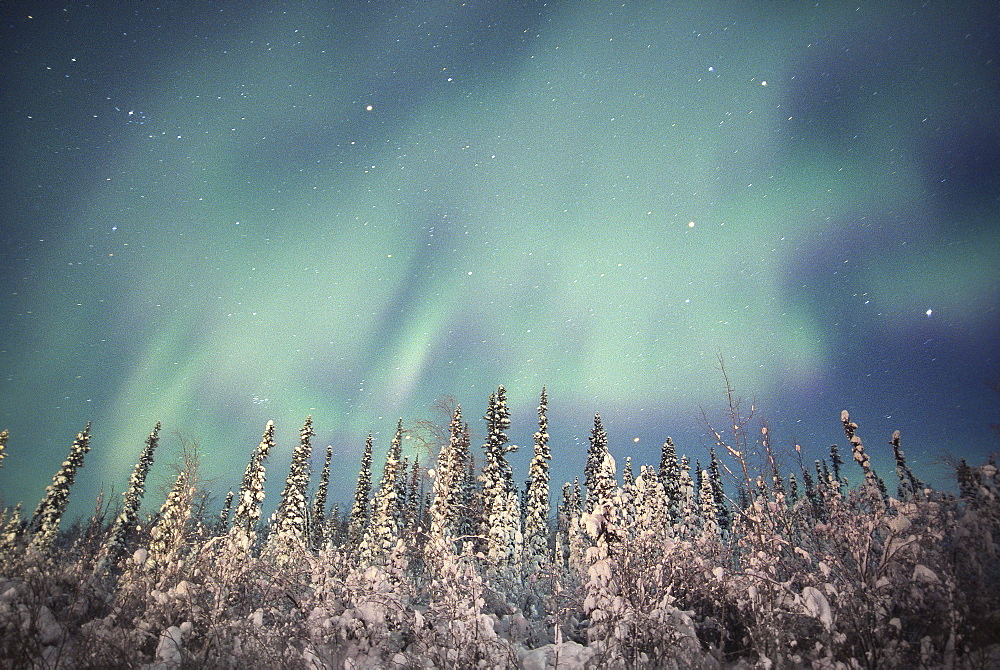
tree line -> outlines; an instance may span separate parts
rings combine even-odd
[[[90,448],[90,424],[78,436],[32,515],[23,515],[19,505],[0,513],[0,662],[9,667],[114,666],[323,667],[714,667],[738,661],[765,667],[839,667],[966,666],[1000,660],[997,582],[1000,514],[995,463],[956,465],[958,496],[928,488],[907,465],[898,430],[891,438],[897,482],[893,494],[872,466],[856,424],[845,410],[839,418],[860,482],[852,487],[837,445],[827,458],[784,472],[765,423],[755,438],[756,416],[743,413],[727,382],[730,430],[708,429],[714,445],[694,467],[667,437],[658,463],[617,467],[600,414],[595,415],[582,477],[562,484],[554,510],[550,502],[548,396],[542,388],[527,480],[519,487],[508,459],[510,415],[503,385],[488,398],[481,457],[474,456],[470,425],[455,405],[431,462],[402,454],[406,430],[398,421],[377,482],[372,480],[373,436],[368,434],[350,510],[327,509],[332,447],[327,447],[317,483],[311,484],[313,418],[304,420],[275,512],[263,519],[268,457],[275,445],[273,422],[267,422],[237,491],[229,491],[220,514],[207,513],[195,453],[188,451],[159,510],[139,515],[159,439],[160,423],[149,434],[119,503],[97,502],[93,516],[62,527],[71,488]],[[10,436],[0,432],[0,466]]]

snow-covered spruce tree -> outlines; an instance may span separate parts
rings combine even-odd
[[[14,548],[17,543],[22,530],[21,508],[21,504],[19,501],[13,509],[0,509],[0,563],[4,562],[6,553]]]
[[[698,493],[690,474],[690,467],[688,457],[682,455],[680,463],[680,470],[679,483],[680,499],[678,515],[674,525],[676,536],[683,538],[690,538],[697,537],[700,533],[700,520],[697,507],[698,503],[697,498]]]
[[[584,511],[583,498],[578,478],[574,478],[568,505],[568,528],[569,556],[568,561],[570,575],[582,575],[586,573],[585,554],[589,543],[581,521]]]
[[[340,503],[334,503],[330,513],[326,519],[326,526],[324,530],[327,543],[336,546],[342,544],[345,534],[345,521],[341,512]]]
[[[723,485],[721,474],[721,463],[717,457],[714,447],[710,449],[710,462],[708,472],[708,478],[712,490],[712,494],[715,505],[715,512],[717,524],[721,533],[726,534],[730,530],[731,524],[731,516],[728,507]],[[777,471],[775,467],[775,477],[779,478]]]
[[[826,509],[822,497],[815,484],[813,478],[808,469],[803,466],[802,470],[805,495],[809,503],[809,508],[814,518],[820,521],[827,521]]]
[[[694,485],[695,494],[699,499],[699,507],[700,505],[700,493],[704,477],[704,471],[701,465],[700,460],[696,460],[694,471],[695,472]]]
[[[129,543],[139,524],[138,513],[145,490],[145,481],[154,459],[154,453],[158,443],[161,424],[157,421],[151,433],[146,439],[146,444],[131,474],[128,487],[124,493],[121,511],[115,519],[100,553],[95,570],[102,571],[114,567],[126,554]]]
[[[449,494],[450,527],[455,538],[467,539],[476,534],[481,524],[481,514],[473,458],[471,452],[471,439],[469,425],[466,421],[458,427],[454,427],[449,424],[449,442],[453,444],[452,465],[455,469],[455,480]]]
[[[313,429],[311,416],[307,416],[303,427],[300,431],[299,444],[293,452],[289,473],[268,541],[269,547],[275,550],[280,560],[288,558],[292,552],[306,547],[306,527],[308,510],[306,493],[308,488],[310,476],[309,466],[311,454],[311,439],[315,434]]]
[[[402,419],[399,419],[386,459],[381,480],[372,502],[372,516],[363,545],[364,551],[369,560],[378,561],[394,549],[399,538],[400,525],[402,521],[399,496],[400,462],[402,443],[404,433]]]
[[[222,508],[220,512],[216,525],[218,535],[224,533],[228,525],[232,510],[232,505],[234,498],[234,492],[232,488],[230,488],[225,497]]]
[[[550,510],[549,493],[549,462],[551,455],[548,444],[549,436],[547,429],[547,390],[543,387],[538,408],[538,430],[534,434],[534,453],[530,464],[527,490],[524,538],[524,554],[528,572],[536,571],[546,561],[548,554],[548,519]]]
[[[467,461],[465,473],[461,481],[460,509],[463,511],[457,528],[460,536],[473,538],[482,526],[483,512],[483,505],[475,458],[471,452],[471,437],[470,424],[466,422],[463,428],[463,452],[466,456]]]
[[[166,576],[165,569],[175,560],[184,543],[186,526],[190,517],[197,473],[197,459],[185,457],[185,462],[164,502],[161,507],[156,522],[151,529],[148,556],[144,566],[162,579]]]
[[[666,497],[667,512],[669,523],[675,523],[679,517],[681,505],[680,476],[680,467],[673,439],[668,436],[661,450],[661,458],[658,472],[658,476]]]
[[[590,510],[583,515],[581,521],[594,545],[587,549],[586,561],[589,566],[584,611],[590,617],[587,633],[589,645],[593,647],[602,667],[624,667],[623,645],[630,633],[629,622],[632,617],[628,602],[620,597],[620,575],[613,545],[618,545],[623,539],[618,507],[619,493],[615,477],[615,461],[605,448],[599,468],[592,475],[592,485],[588,492]]]
[[[367,438],[357,479],[353,504],[348,523],[348,543],[354,546],[359,545],[363,537],[369,521],[369,506],[372,483],[371,470],[373,443],[373,436],[370,432]]]
[[[701,478],[701,485],[699,491],[699,506],[701,522],[701,531],[703,536],[717,537],[720,533],[720,529],[717,517],[717,510],[714,492],[709,473],[703,470]]]
[[[553,555],[555,565],[562,569],[568,565],[569,551],[569,536],[571,485],[568,481],[562,485],[562,493],[560,501],[557,506],[555,544]]]
[[[264,464],[270,451],[274,446],[274,421],[268,421],[259,444],[248,463],[240,490],[237,506],[228,535],[230,545],[238,548],[244,552],[249,552],[256,541],[256,529],[261,516],[261,506],[265,496],[264,487],[266,479],[266,469]]]
[[[847,438],[852,447],[852,451],[854,459],[863,470],[866,484],[880,490],[884,490],[885,486],[872,467],[868,456],[866,453],[860,437],[856,436],[858,425],[850,420],[849,414],[847,410],[842,410],[841,419]]]
[[[404,525],[408,535],[414,545],[420,533],[426,533],[429,528],[429,522],[425,515],[430,510],[423,508],[423,502],[425,495],[424,486],[423,469],[420,463],[419,456],[415,456],[412,466],[407,463],[408,459],[404,459],[404,467],[402,471],[406,476],[402,483],[406,494],[401,497],[404,501],[403,509]]]
[[[438,455],[437,464],[432,476],[432,500],[429,510],[429,531],[425,555],[427,563],[434,573],[439,573],[455,553],[454,539],[454,512],[452,508],[456,499],[456,491],[461,477],[464,472],[464,463],[459,463],[456,456],[462,437],[462,421],[461,406],[457,405],[449,424],[449,438],[447,443],[442,445]]]
[[[649,466],[643,465],[640,469],[640,474],[635,483],[635,527],[638,540],[648,539],[649,547],[661,547],[669,535],[670,527],[666,496],[663,487],[656,472]]]
[[[6,455],[6,448],[9,437],[9,431],[6,429],[0,431],[0,466],[2,466],[2,463]]]
[[[589,438],[589,445],[584,473],[584,487],[586,491],[585,510],[591,513],[594,505],[593,492],[597,474],[603,462],[604,456],[607,452],[607,434],[602,424],[600,414],[596,413],[594,419],[594,425]]]
[[[634,537],[636,530],[636,498],[635,477],[632,469],[631,456],[626,458],[622,474],[622,481],[618,501],[618,512],[621,526],[625,540],[630,540]]]
[[[412,468],[408,456],[403,455],[400,462],[396,488],[397,510],[400,526],[400,537],[407,541],[409,545],[413,546],[411,540],[415,531],[416,515],[413,509],[410,495]]]
[[[485,419],[487,434],[483,449],[485,454],[484,465],[480,479],[482,483],[483,515],[483,534],[486,538],[486,554],[492,570],[500,578],[520,581],[511,573],[519,568],[523,539],[520,520],[519,499],[513,480],[512,470],[505,454],[516,450],[516,446],[510,444],[506,432],[510,425],[509,410],[507,406],[505,387],[499,386],[495,394],[491,394]]]
[[[830,448],[830,453],[833,475],[837,483],[837,493],[843,496],[844,490],[847,486],[846,480],[842,479],[842,475],[841,466],[843,465],[843,461],[839,454],[839,450],[838,445],[834,444]]]
[[[892,436],[891,443],[893,447],[894,456],[896,464],[896,473],[899,481],[897,491],[899,500],[906,502],[916,499],[922,495],[924,487],[923,483],[915,476],[909,467],[906,462],[905,455],[900,445],[901,437],[899,430],[895,430]]]
[[[314,493],[311,533],[311,544],[314,549],[320,549],[326,544],[326,507],[329,483],[330,465],[333,452],[333,445],[327,445],[324,463],[315,495]]]
[[[824,495],[830,496],[837,492],[839,488],[828,466],[826,459],[822,459],[821,461],[817,460],[816,463],[818,480],[822,485]]]
[[[67,507],[69,493],[78,469],[83,466],[84,458],[90,448],[90,425],[89,421],[83,432],[79,433],[73,443],[67,458],[53,477],[52,483],[46,489],[46,493],[33,514],[30,526],[33,535],[30,546],[43,551],[48,548],[58,531],[61,518]]]

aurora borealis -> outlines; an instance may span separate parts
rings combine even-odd
[[[504,383],[512,404],[512,441],[529,447],[541,385],[548,387],[555,486],[578,473],[594,411],[602,413],[615,455],[653,463],[667,434],[695,461],[708,450],[700,409],[720,420],[724,399],[719,354],[734,385],[768,421],[779,451],[800,443],[810,462],[839,440],[839,410],[849,408],[880,472],[891,476],[890,432],[898,427],[914,468],[928,474],[946,452],[978,461],[997,449],[1000,397],[986,386],[1000,375],[1000,11],[993,2],[656,3],[348,2],[9,3],[3,10],[3,201],[0,208],[0,426],[12,434],[0,480],[3,503],[34,505],[79,430],[93,420],[93,449],[78,480],[75,504],[87,510],[101,484],[120,492],[154,422],[201,445],[203,476],[218,495],[235,485],[267,419],[276,420],[280,453],[273,456],[268,481],[280,482],[304,416],[314,416],[317,449],[334,444],[341,499],[348,498],[367,431],[376,432],[377,464],[396,422],[432,418],[434,400],[451,394],[470,418],[482,416],[490,390]],[[171,462],[179,449],[164,445],[157,462]]]

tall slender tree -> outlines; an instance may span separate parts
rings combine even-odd
[[[223,505],[216,523],[216,527],[217,533],[223,533],[227,527],[232,510],[232,505],[234,498],[234,491],[230,487],[224,499]]]
[[[279,558],[287,558],[291,555],[287,552],[306,547],[307,539],[306,535],[308,511],[307,494],[310,476],[311,438],[315,435],[311,416],[307,416],[303,427],[300,431],[300,441],[293,453],[289,472],[276,515],[269,542],[277,550]]]
[[[319,549],[325,544],[327,525],[325,515],[329,483],[330,468],[333,452],[333,445],[327,445],[324,463],[313,501],[312,523],[311,528],[312,544],[314,548]]]
[[[720,529],[717,516],[717,506],[710,475],[708,472],[702,472],[700,479],[701,483],[698,493],[698,497],[700,513],[701,529],[703,536],[718,536]]]
[[[264,464],[270,451],[274,446],[274,421],[268,421],[259,444],[248,463],[240,490],[229,534],[230,544],[245,551],[250,551],[257,538],[256,529],[262,514],[261,507],[265,497],[264,487],[266,479],[266,468]]]
[[[371,470],[373,443],[373,435],[369,433],[366,441],[356,485],[354,500],[348,523],[348,542],[354,546],[360,543],[369,521],[369,508],[372,483]]]
[[[451,463],[453,480],[449,492],[449,513],[451,517],[449,523],[453,534],[457,537],[466,537],[476,534],[481,522],[480,509],[477,499],[476,475],[474,468],[474,460],[471,453],[471,439],[468,421],[456,426],[449,424],[449,442],[452,446]]]
[[[543,386],[538,407],[538,429],[534,434],[534,453],[530,464],[525,507],[524,553],[530,570],[534,570],[541,566],[548,555],[548,521],[550,509],[549,494],[549,462],[551,455],[548,444],[549,436],[547,428],[547,393]]]
[[[572,513],[571,506],[571,485],[568,481],[562,485],[562,493],[560,501],[557,507],[555,544],[554,553],[555,564],[561,568],[567,567],[569,555],[569,531]]]
[[[839,449],[838,445],[834,444],[830,448],[830,454],[833,474],[837,483],[837,493],[842,495],[843,493],[845,483],[842,477],[841,466],[843,465],[843,461],[839,454]]]
[[[586,491],[585,509],[588,513],[594,510],[594,491],[597,475],[603,463],[604,455],[608,453],[607,440],[607,435],[602,423],[600,414],[596,413],[594,419],[594,423],[589,440],[589,445],[584,474],[584,487]]]
[[[579,478],[574,478],[567,507],[568,511],[568,530],[569,550],[568,563],[572,573],[578,574],[586,571],[585,556],[587,545],[587,538],[581,523],[584,507]]]
[[[404,433],[402,419],[399,419],[386,459],[380,484],[372,503],[372,518],[368,528],[365,544],[366,551],[373,558],[384,555],[393,549],[397,542],[401,525],[401,501],[399,497],[401,473],[400,458]]]
[[[70,489],[74,482],[77,470],[83,466],[84,459],[90,448],[90,425],[89,421],[84,430],[76,436],[67,458],[53,477],[52,483],[46,488],[46,492],[35,511],[30,524],[33,534],[31,546],[38,549],[46,549],[57,534],[61,518],[67,508]]]
[[[897,495],[901,501],[908,502],[913,500],[922,494],[924,486],[920,479],[917,478],[909,467],[906,462],[905,455],[901,446],[901,436],[899,430],[895,430],[892,436],[891,443],[893,447],[894,456],[896,464],[896,472],[898,480]]]
[[[700,527],[697,505],[697,492],[690,474],[690,464],[687,456],[682,456],[680,462],[680,472],[679,481],[680,501],[678,513],[675,525],[679,535],[696,535]]]
[[[458,498],[456,492],[464,471],[464,463],[459,462],[458,455],[462,438],[462,419],[461,406],[457,405],[450,420],[448,441],[441,446],[433,476],[432,499],[429,509],[430,523],[429,527],[428,554],[434,570],[440,569],[448,555],[454,553],[455,515],[454,507]]]
[[[507,406],[505,387],[499,386],[496,392],[491,394],[485,418],[487,434],[484,446],[484,464],[481,476],[483,508],[483,531],[487,544],[487,555],[492,565],[502,570],[519,560],[522,538],[518,495],[513,480],[512,469],[505,455],[517,449],[509,441],[506,431],[510,425],[509,410]]]
[[[617,505],[618,494],[614,459],[605,448],[602,460],[593,478],[593,486],[588,492],[588,502],[591,506],[591,511],[582,517],[594,545],[585,553],[589,566],[585,588],[584,610],[589,619],[587,632],[588,645],[607,658],[625,659],[621,651],[625,641],[619,632],[617,622],[608,613],[612,612],[626,614],[630,606],[629,599],[621,597],[627,580],[621,571],[619,560],[621,555],[620,546],[624,536]]]
[[[161,425],[158,421],[146,441],[145,446],[131,474],[128,487],[123,495],[122,508],[114,521],[98,558],[97,569],[102,570],[112,567],[124,556],[130,539],[137,529],[139,521],[138,514],[144,494],[146,478],[153,462],[155,449],[157,448]]]
[[[673,439],[668,436],[661,450],[661,458],[658,473],[659,480],[663,487],[667,508],[668,517],[671,523],[676,522],[679,517],[681,505],[680,474],[680,467]]]
[[[731,526],[731,516],[728,507],[721,475],[721,465],[713,446],[710,450],[710,461],[708,471],[708,477],[714,502],[716,522],[720,531],[724,533],[729,531]],[[775,469],[776,486],[781,477]]]
[[[885,484],[877,474],[871,465],[870,460],[866,452],[860,437],[855,434],[859,425],[851,421],[849,414],[847,410],[842,411],[841,419],[845,432],[849,442],[852,446],[852,451],[854,459],[862,469],[864,473],[866,483],[880,491],[885,491]]]

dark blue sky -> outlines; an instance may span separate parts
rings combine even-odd
[[[918,474],[946,486],[943,454],[982,460],[997,449],[1000,397],[986,386],[1000,375],[1000,110],[1000,18],[996,3],[683,3],[319,2],[29,3],[5,4],[0,116],[4,130],[0,222],[0,426],[12,432],[0,482],[4,502],[34,504],[85,422],[94,421],[92,446],[74,504],[86,510],[101,485],[120,491],[154,421],[165,424],[159,472],[164,479],[184,437],[201,445],[205,477],[219,494],[236,483],[267,419],[276,420],[280,448],[271,461],[274,495],[305,415],[315,417],[317,453],[334,444],[340,496],[348,497],[368,430],[383,455],[398,416],[408,424],[432,417],[434,400],[452,395],[474,419],[498,383],[509,388],[515,442],[529,448],[539,390],[548,386],[555,485],[579,473],[594,411],[602,413],[615,457],[653,463],[667,434],[694,460],[707,458],[702,413],[724,426],[720,354],[735,387],[767,422],[788,468],[798,442],[809,462],[843,439],[838,415],[849,408],[880,472],[891,477],[889,436],[897,427]]]

